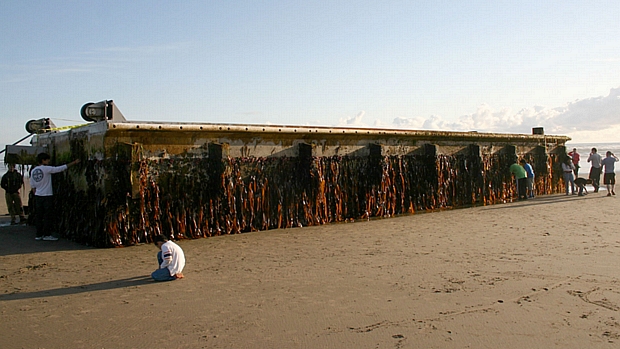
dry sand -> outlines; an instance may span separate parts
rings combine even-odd
[[[525,348],[616,348],[620,346],[620,200],[603,192],[582,197],[558,195],[539,197],[528,201],[361,222],[270,231],[179,242],[187,256],[185,279],[164,283],[151,282],[148,276],[156,267],[156,247],[148,245],[114,249],[91,249],[62,239],[57,242],[34,242],[34,227],[6,225],[8,218],[3,215],[0,231],[0,348]]]

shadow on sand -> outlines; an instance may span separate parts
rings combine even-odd
[[[93,248],[60,238],[58,241],[35,241],[36,229],[34,226],[22,225],[10,225],[10,217],[0,217],[0,240],[3,242],[0,245],[0,256],[47,252],[77,250],[88,250]]]
[[[156,284],[149,275],[129,278],[109,281],[70,287],[66,287],[48,290],[44,290],[31,292],[15,293],[0,295],[0,302],[7,301],[49,297],[62,296],[83,293],[130,287],[148,284]]]
[[[578,204],[582,200],[593,200],[610,199],[604,194],[597,193],[599,194],[591,194],[582,196],[574,195],[557,194],[540,196],[533,198],[525,200],[517,201],[511,203],[503,204],[490,205],[485,208],[487,210],[496,210],[516,208],[524,206],[547,205],[560,202],[572,201]]]

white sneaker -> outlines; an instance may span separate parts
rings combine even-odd
[[[39,241],[43,239],[43,237],[41,237],[37,236],[36,238],[35,236],[35,240]]]
[[[42,240],[47,241],[56,241],[59,239],[55,237],[50,235],[51,236],[46,236],[42,238]]]

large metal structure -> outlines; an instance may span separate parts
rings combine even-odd
[[[9,152],[15,162],[32,162],[32,154],[46,150],[52,157],[52,163],[61,164],[80,157],[81,163],[55,178],[55,185],[60,231],[73,240],[101,247],[128,245],[150,241],[155,234],[164,233],[179,239],[366,219],[440,209],[505,202],[515,199],[515,186],[507,167],[519,158],[525,158],[535,167],[537,194],[558,193],[562,174],[557,172],[558,158],[564,156],[568,137],[544,135],[538,127],[533,135],[513,134],[326,127],[127,121],[110,100],[86,105],[82,109],[82,116],[93,123],[63,131],[45,130],[33,138],[29,157],[24,149]]]

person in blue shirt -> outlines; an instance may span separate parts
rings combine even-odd
[[[534,182],[535,178],[535,174],[532,167],[525,159],[521,159],[520,162],[524,169],[525,169],[527,176],[527,183],[528,197],[532,199],[535,195]]]

